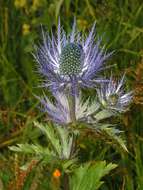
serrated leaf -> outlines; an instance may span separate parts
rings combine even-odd
[[[64,128],[58,127],[56,128],[59,133],[60,137],[61,146],[63,158],[68,159],[70,157],[73,141],[73,134],[69,134],[68,130]]]
[[[98,123],[94,125],[93,124],[92,129],[94,129],[99,132],[101,132],[99,133],[105,137],[105,138],[110,139],[110,140],[115,142],[117,144],[121,146],[121,148],[122,148],[126,151],[128,152],[127,148],[124,141],[121,136],[120,134],[124,131],[120,131],[119,129],[115,128],[115,125],[111,124],[104,124]]]
[[[100,161],[93,164],[91,163],[87,163],[83,165],[76,169],[75,170],[73,174],[70,179],[70,189],[73,190],[92,190],[96,190],[101,186],[103,182],[101,181],[100,181],[102,177],[109,173],[112,169],[116,168],[117,166],[116,164],[112,164],[112,163],[106,165],[106,162],[104,161]]]
[[[69,159],[72,150],[73,142],[73,134],[67,130],[67,128],[56,125],[55,127],[51,127],[47,125],[43,125],[37,122],[33,123],[46,135],[48,142],[49,140],[51,144],[55,151],[55,152],[60,159]]]
[[[106,134],[108,138],[109,137],[112,141],[113,140],[118,144],[126,151],[128,152],[127,148],[124,141],[121,137],[120,134],[122,131],[119,130],[114,127],[113,126],[113,125],[108,124],[105,124],[98,126],[98,129],[102,132],[104,133],[102,134]]]
[[[47,156],[49,157],[52,156],[56,156],[47,148],[43,148],[42,146],[35,144],[31,144],[25,143],[27,144],[17,144],[16,146],[12,146],[8,148],[11,150],[17,152],[22,152],[28,154],[33,154],[41,156],[39,157],[43,156]]]
[[[48,141],[50,141],[51,144],[55,150],[59,157],[61,154],[61,148],[59,139],[58,139],[56,134],[54,128],[47,125],[44,125],[37,122],[34,122],[35,126],[39,128],[46,136]]]

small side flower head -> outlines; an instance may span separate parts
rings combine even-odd
[[[106,109],[108,109],[119,112],[122,112],[126,111],[127,108],[131,101],[133,94],[133,92],[132,91],[127,93],[124,91],[123,86],[124,82],[124,78],[125,76],[122,77],[120,81],[114,81],[111,75],[109,82],[105,84],[101,84],[101,85],[100,89],[97,89],[97,92],[99,100],[102,106]]]

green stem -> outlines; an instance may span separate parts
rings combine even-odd
[[[71,88],[69,92],[69,99],[70,113],[71,123],[72,121],[71,127],[76,125],[76,94],[75,96],[73,92],[73,88],[71,85]],[[69,177],[67,173],[65,173],[64,176],[64,183],[63,181],[64,186],[64,190],[69,190]],[[73,138],[71,150],[70,154],[70,158],[69,159],[71,158],[74,152],[75,148],[75,138]],[[74,78],[73,79],[74,81]]]
[[[71,79],[72,82],[71,87],[69,92],[70,94],[69,93],[70,99],[70,115],[72,124],[75,125],[76,121],[76,94],[75,96],[76,87],[75,82],[76,84],[76,80],[75,76],[72,76]]]
[[[76,122],[76,118],[75,111],[76,107],[75,109],[76,103],[75,97],[76,96],[72,95],[70,97],[70,115],[72,123],[73,124],[77,123]]]
[[[65,173],[64,176],[64,181],[63,186],[64,184],[64,190],[69,190],[69,179],[68,174]]]

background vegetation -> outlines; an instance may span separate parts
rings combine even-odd
[[[105,184],[101,186],[100,190],[143,190],[143,4],[142,0],[48,0],[0,0],[0,189],[32,190],[37,189],[44,190],[53,180],[55,185],[54,189],[59,182],[53,175],[54,170],[53,166],[44,170],[41,168],[36,169],[34,160],[30,162],[28,169],[22,171],[20,167],[30,159],[24,155],[18,155],[8,150],[8,146],[18,143],[26,142],[37,138],[41,141],[45,141],[35,132],[33,134],[33,119],[45,119],[37,108],[38,103],[33,94],[41,93],[41,89],[37,88],[39,81],[39,77],[36,71],[36,65],[31,54],[33,50],[33,44],[39,42],[41,32],[40,23],[47,30],[56,29],[58,19],[59,15],[63,25],[67,32],[70,30],[75,16],[77,20],[78,28],[86,33],[96,20],[97,34],[103,38],[103,43],[107,45],[108,51],[116,50],[109,64],[115,64],[112,70],[120,77],[126,71],[127,89],[134,89],[134,98],[129,112],[122,116],[118,122],[121,129],[125,131],[125,138],[127,142],[128,154],[122,151],[117,149],[117,147],[111,148],[110,143],[105,144],[101,141],[94,141],[94,137],[90,133],[81,145],[81,161],[89,160],[93,158],[97,160],[107,160],[118,164],[118,168],[109,176],[105,178]]]

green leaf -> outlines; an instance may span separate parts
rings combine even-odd
[[[83,165],[76,169],[75,170],[73,174],[70,178],[70,190],[97,190],[103,183],[104,182],[100,181],[102,177],[109,173],[112,169],[116,168],[117,166],[116,164],[112,164],[112,163],[106,165],[106,162],[104,161],[98,161],[100,162],[92,163],[87,163]]]
[[[115,141],[115,143],[119,144],[124,150],[128,152],[127,148],[124,141],[121,136],[122,135],[120,135],[122,131],[119,130],[114,127],[114,125],[110,124],[99,124],[99,125],[95,127],[99,130],[100,130],[101,133],[106,137],[113,141]]]
[[[107,110],[103,110],[99,112],[93,117],[98,121],[112,117],[114,114],[114,112]]]
[[[112,128],[107,128],[103,130],[107,133],[105,134],[108,134],[109,137],[117,142],[124,150],[128,152],[127,148],[124,141],[121,137],[121,136],[116,134],[116,129]]]
[[[64,3],[64,0],[60,0],[56,2],[56,16],[55,14],[57,20],[57,18],[58,18],[62,4]]]
[[[67,159],[69,158],[71,153],[73,142],[73,134],[69,134],[69,131],[67,129],[59,127],[58,125],[57,128],[56,128],[59,133],[60,137],[61,146],[62,152],[62,156]]]
[[[67,128],[59,126],[52,127],[50,126],[41,124],[37,122],[34,122],[35,125],[46,135],[47,139],[51,144],[57,155],[60,159],[69,159],[72,150],[73,142],[73,134],[69,132]]]
[[[16,152],[22,152],[28,154],[34,154],[40,157],[44,157],[44,156],[48,157],[55,156],[53,152],[48,149],[47,147],[45,148],[37,144],[31,144],[25,143],[27,144],[18,144],[15,146],[10,146],[9,149]]]
[[[48,142],[49,140],[51,144],[58,155],[59,157],[61,154],[61,150],[62,152],[59,139],[57,138],[57,134],[55,132],[54,128],[50,126],[41,124],[37,122],[34,122],[35,126],[39,128],[46,136],[48,140]]]

